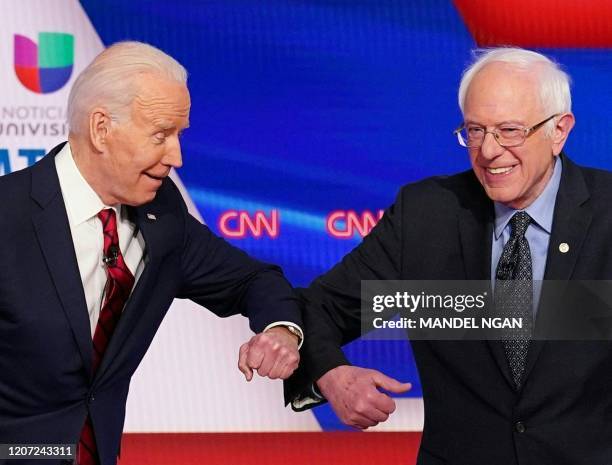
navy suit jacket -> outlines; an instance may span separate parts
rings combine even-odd
[[[422,384],[425,418],[418,465],[608,465],[612,463],[612,343],[605,341],[531,341],[521,391],[516,391],[501,341],[411,341]],[[317,279],[303,292],[306,308],[303,316],[306,330],[300,371],[286,384],[286,400],[291,401],[308,390],[308,384],[336,366],[348,363],[339,347],[360,336],[360,280],[490,280],[492,231],[494,218],[494,207],[471,170],[454,176],[432,178],[403,187],[393,205],[363,242],[330,271]],[[545,280],[612,280],[612,173],[579,167],[564,156],[562,178],[557,196],[545,274]],[[576,313],[588,311],[588,305],[579,303],[570,309]],[[560,253],[560,243],[569,243],[569,252]]]
[[[86,303],[54,161],[60,146],[32,167],[0,178],[0,443],[41,443],[52,444],[77,443],[87,414],[91,415],[102,465],[115,464],[119,449],[130,379],[143,357],[174,298],[189,298],[223,317],[240,313],[248,316],[252,330],[258,333],[274,321],[291,321],[301,326],[301,316],[292,290],[279,268],[256,261],[216,236],[188,213],[183,199],[172,181],[166,177],[153,202],[137,208],[129,208],[131,217],[143,236],[146,245],[144,270],[125,308],[96,375],[92,377],[92,340]],[[40,462],[49,465],[57,462],[47,460]]]

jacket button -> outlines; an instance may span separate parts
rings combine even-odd
[[[519,421],[515,423],[515,431],[519,433],[524,433],[526,430],[526,428],[523,422]]]
[[[94,402],[95,400],[95,395],[93,394],[91,394],[88,399],[88,403],[90,404]]]

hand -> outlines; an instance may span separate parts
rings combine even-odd
[[[320,391],[329,402],[337,416],[346,425],[361,429],[365,429],[387,420],[389,416],[395,409],[395,403],[391,397],[384,393],[380,392],[378,388],[395,393],[402,393],[408,391],[412,387],[410,383],[402,383],[375,370],[343,365],[330,370],[317,381],[317,385]]]
[[[254,368],[262,376],[266,376],[272,379],[287,379],[295,370],[298,366],[300,358],[298,350],[298,337],[281,326],[276,326],[256,335],[240,347],[239,354],[238,368],[244,374],[247,381],[252,381]]]

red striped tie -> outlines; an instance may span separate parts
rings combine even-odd
[[[107,279],[104,299],[93,338],[93,373],[96,373],[134,284],[134,277],[126,265],[120,250],[119,245],[115,211],[111,209],[106,209],[97,214],[103,225],[104,247],[104,261],[107,266]],[[80,437],[77,458],[78,465],[97,465],[99,461],[92,423],[88,414]]]

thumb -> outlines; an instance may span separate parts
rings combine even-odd
[[[403,383],[380,372],[374,371],[372,378],[377,387],[379,387],[387,391],[398,394],[403,393],[409,391],[413,386],[409,383]]]

